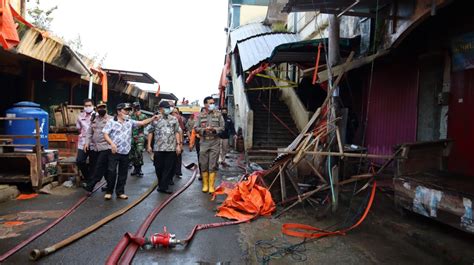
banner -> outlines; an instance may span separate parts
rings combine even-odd
[[[474,31],[473,33],[469,33],[453,39],[451,44],[452,54],[452,71],[459,71],[474,68]]]

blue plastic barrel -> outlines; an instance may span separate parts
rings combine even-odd
[[[41,144],[44,148],[48,148],[48,135],[49,125],[48,123],[49,119],[49,115],[47,112],[40,108],[40,105],[33,102],[23,101],[14,104],[12,108],[8,109],[6,112],[6,117],[19,118],[37,118],[39,122],[41,141],[40,139]],[[6,126],[5,131],[7,135],[36,135],[35,120],[11,120],[5,122]],[[36,138],[14,138],[13,144],[29,144],[36,145]],[[31,149],[32,148],[26,147],[25,148]]]

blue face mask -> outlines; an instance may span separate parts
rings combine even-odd
[[[164,110],[164,114],[169,115],[170,114],[172,110],[169,108],[165,108]]]
[[[209,107],[208,108],[210,111],[215,110],[215,104],[209,104]]]

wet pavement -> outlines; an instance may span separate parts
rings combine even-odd
[[[98,230],[74,243],[42,259],[38,262],[28,261],[28,253],[35,248],[41,249],[56,243],[81,230],[130,203],[146,191],[156,178],[151,162],[146,155],[144,170],[145,178],[128,177],[126,190],[129,200],[119,200],[114,197],[111,201],[104,201],[102,192],[96,192],[72,214],[46,233],[6,260],[3,264],[103,264],[124,233],[129,232],[135,232],[151,210],[165,200],[169,195],[154,192],[140,204],[122,216],[112,221]],[[198,232],[192,242],[186,248],[139,250],[133,262],[135,264],[148,264],[152,263],[167,264],[195,264],[199,262],[230,262],[234,264],[242,264],[242,254],[239,247],[238,236],[239,230],[237,226],[230,226]],[[196,178],[193,184],[162,211],[152,224],[147,234],[162,232],[163,226],[167,226],[168,230],[179,238],[186,237],[195,224],[226,221],[221,218],[214,217],[215,209],[220,203],[210,201],[210,195],[201,193],[201,182]],[[74,189],[66,196],[40,195],[33,199],[22,201],[12,201],[0,204],[0,216],[19,212],[40,211],[64,211],[70,207],[86,193],[79,189]],[[1,240],[0,250],[2,254],[54,219],[50,218],[40,218],[41,222],[27,227],[17,236]],[[173,189],[177,189],[186,183],[191,176],[191,171],[183,168],[183,179],[175,178]],[[183,157],[183,163],[197,162],[195,153],[184,152]],[[227,172],[235,173],[239,169],[233,169]]]
[[[373,208],[364,222],[358,227],[344,236],[333,236],[302,244],[300,249],[272,258],[269,264],[292,264],[299,260],[301,264],[474,264],[474,237],[415,215],[400,216],[393,205],[393,200],[378,192]],[[278,218],[261,218],[250,223],[199,231],[187,247],[179,246],[173,249],[154,248],[149,250],[139,249],[132,264],[262,264],[262,257],[277,250],[256,248],[256,243],[264,241],[266,247],[273,245],[288,245],[301,242],[301,240],[282,236],[281,227],[283,223],[296,222],[323,228],[334,229],[348,226],[352,221],[344,205],[345,200],[341,198],[341,208],[336,214],[322,217],[311,207],[297,207]],[[8,259],[4,264],[103,264],[125,232],[135,232],[151,210],[165,200],[169,195],[154,192],[140,204],[127,213],[80,240],[36,262],[28,261],[28,253],[35,248],[41,249],[58,242],[125,206],[145,192],[155,180],[154,168],[146,155],[144,170],[145,178],[128,177],[126,192],[130,198],[125,201],[114,198],[110,201],[104,201],[102,192],[95,193],[71,215],[45,234]],[[55,189],[54,195],[43,195],[27,200],[16,200],[0,204],[0,253],[3,253],[52,221],[70,207],[86,193],[80,189],[69,189],[60,187]],[[196,224],[228,221],[214,216],[216,209],[225,197],[220,197],[215,201],[210,201],[210,195],[201,193],[201,183],[197,178],[192,185],[167,206],[153,222],[146,235],[161,233],[164,226],[179,239],[186,238]],[[229,166],[219,168],[219,180],[237,182],[243,173],[243,156],[232,152],[227,160]],[[192,172],[183,167],[183,179],[175,179],[175,185],[171,187],[176,190],[188,181]],[[183,164],[196,162],[196,153],[184,152]]]

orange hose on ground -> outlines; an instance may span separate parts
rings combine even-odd
[[[304,238],[319,238],[327,236],[336,235],[344,235],[351,230],[359,226],[363,222],[367,215],[372,205],[375,194],[376,188],[376,182],[374,181],[369,201],[365,210],[363,214],[360,219],[356,223],[349,227],[341,230],[335,231],[326,231],[322,229],[307,225],[295,223],[287,223],[282,225],[282,233],[289,236]],[[314,231],[309,233],[305,232],[298,231],[296,230],[301,230]]]

